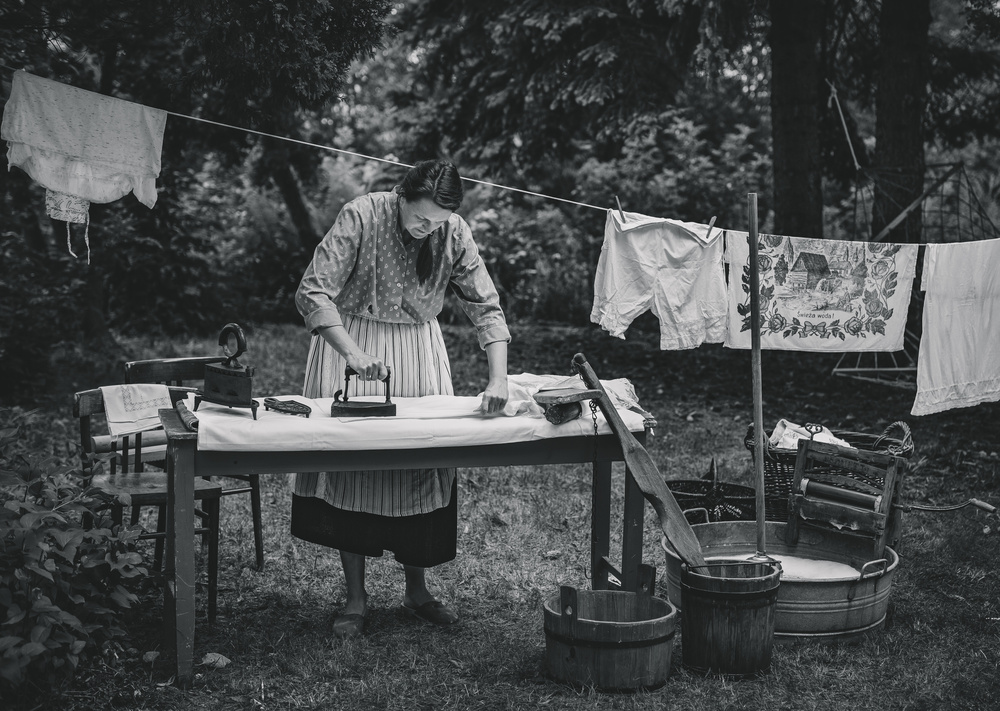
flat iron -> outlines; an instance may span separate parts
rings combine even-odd
[[[224,406],[250,408],[255,420],[258,404],[252,397],[252,380],[255,369],[250,366],[241,366],[237,358],[246,352],[246,339],[243,331],[237,323],[229,323],[224,326],[219,337],[219,344],[223,349],[226,359],[223,363],[206,365],[203,389],[196,394],[194,407],[196,411],[202,400]]]
[[[351,376],[359,374],[348,365],[345,369],[345,385],[343,389],[335,392],[334,401],[331,405],[331,417],[384,417],[396,415],[396,405],[390,400],[390,389],[391,369],[387,367],[387,374],[383,381],[385,385],[385,403],[366,401],[349,401],[347,392]]]

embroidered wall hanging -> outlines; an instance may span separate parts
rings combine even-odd
[[[762,348],[811,351],[897,351],[901,348],[914,275],[918,245],[912,245],[815,239],[760,234],[758,256]],[[734,348],[751,348],[750,318],[749,252],[748,233],[726,231],[727,259],[730,269],[727,291],[729,299],[728,333],[725,345]]]

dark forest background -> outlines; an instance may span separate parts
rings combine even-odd
[[[132,197],[90,208],[90,263],[67,253],[67,225],[45,216],[43,191],[18,169],[0,172],[0,402],[24,402],[51,392],[64,394],[84,380],[118,377],[124,336],[213,336],[224,323],[299,322],[291,298],[305,264],[343,203],[362,192],[393,187],[403,170],[393,165],[303,144],[326,146],[407,164],[432,156],[449,156],[467,176],[599,207],[613,207],[616,195],[627,210],[746,230],[746,193],[757,193],[762,231],[817,237],[933,242],[922,206],[886,233],[883,229],[936,178],[938,165],[964,164],[960,174],[988,222],[996,213],[1000,182],[996,176],[1000,13],[987,0],[703,0],[599,0],[582,5],[568,0],[405,0],[346,0],[330,3],[265,0],[169,0],[143,4],[122,0],[4,0],[0,7],[0,78],[6,99],[14,69],[180,114],[289,138],[292,142],[171,115],[167,120],[156,208],[147,210]],[[599,210],[471,183],[461,213],[471,223],[511,320],[587,324],[605,217]],[[83,225],[71,226],[74,251],[83,255]]]

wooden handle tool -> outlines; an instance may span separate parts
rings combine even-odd
[[[637,440],[622,420],[606,391],[583,354],[577,353],[573,359],[573,364],[580,373],[587,387],[600,392],[597,402],[613,432],[620,441],[626,464],[645,498],[650,502],[657,514],[662,531],[681,559],[690,566],[705,566],[706,561],[702,553],[700,543],[674,497],[649,454]]]

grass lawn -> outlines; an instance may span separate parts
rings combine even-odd
[[[255,572],[249,504],[236,496],[223,500],[219,620],[211,627],[204,618],[204,595],[200,595],[195,657],[217,652],[231,661],[221,669],[199,664],[193,690],[185,692],[172,687],[168,655],[144,662],[162,647],[156,625],[161,614],[160,597],[151,593],[131,620],[132,637],[121,653],[81,672],[70,689],[29,694],[3,708],[73,709],[674,709],[734,711],[741,709],[996,709],[1000,701],[1000,541],[997,518],[971,508],[949,513],[907,513],[887,625],[852,644],[786,643],[775,647],[772,672],[756,680],[736,681],[694,675],[683,669],[679,634],[669,681],[658,690],[608,695],[557,683],[546,677],[542,604],[564,584],[589,588],[590,469],[584,466],[480,468],[459,473],[459,557],[428,574],[432,589],[464,616],[460,629],[442,630],[420,625],[401,611],[402,570],[390,557],[369,560],[370,632],[359,641],[333,641],[328,626],[345,598],[338,557],[330,551],[292,538],[289,533],[290,484],[285,476],[264,477],[266,566]],[[706,473],[714,457],[721,480],[750,485],[751,461],[742,439],[752,415],[750,354],[713,345],[682,352],[659,352],[655,318],[642,318],[622,342],[594,328],[515,324],[509,372],[569,373],[572,354],[583,351],[601,378],[629,377],[659,424],[647,447],[665,478],[694,480]],[[913,392],[829,376],[837,355],[763,353],[764,421],[768,431],[782,416],[796,422],[820,422],[834,429],[879,433],[895,420],[907,421],[916,447],[903,486],[904,502],[954,503],[973,496],[1000,504],[1000,402],[911,419]],[[305,331],[293,326],[272,326],[248,334],[248,361],[257,367],[255,395],[300,392],[307,343]],[[474,395],[481,390],[487,365],[469,326],[446,326],[456,392]],[[216,353],[212,340],[167,344],[146,339],[126,342],[129,358]],[[657,565],[663,597],[664,559],[656,516],[646,507],[644,560]],[[33,425],[69,433],[66,453],[73,439],[68,398]],[[620,504],[622,467],[616,464],[615,485]]]

